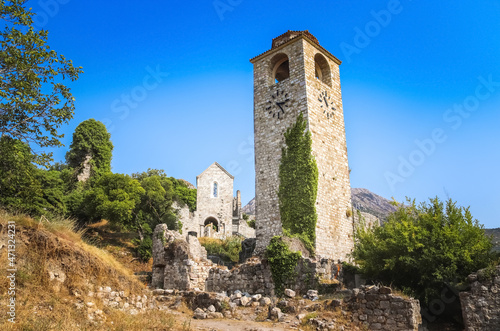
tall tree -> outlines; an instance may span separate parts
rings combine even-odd
[[[0,33],[0,136],[7,136],[42,147],[51,146],[63,146],[59,139],[64,136],[58,133],[58,128],[72,118],[74,113],[74,100],[69,88],[62,83],[65,79],[76,80],[83,71],[80,67],[74,67],[71,60],[67,60],[64,56],[58,54],[47,45],[48,31],[44,30],[36,31],[33,26],[33,13],[25,8],[26,0],[19,0],[5,1],[1,0],[0,5],[0,18],[3,23],[3,27]],[[38,153],[36,159],[38,163],[47,163],[51,158],[51,154]]]
[[[111,172],[111,164],[113,145],[110,140],[111,136],[103,123],[94,119],[90,119],[80,123],[75,130],[72,143],[66,157],[69,166],[75,169],[79,174],[85,166],[90,166],[91,171],[90,176],[99,176]]]

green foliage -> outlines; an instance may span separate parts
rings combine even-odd
[[[242,238],[238,236],[232,236],[223,240],[219,239],[210,238],[204,237],[199,238],[201,244],[207,251],[207,255],[213,255],[218,256],[225,262],[232,262],[237,263],[239,259],[239,254],[241,250],[241,246]]]
[[[353,275],[355,274],[359,274],[360,272],[360,268],[357,266],[344,261],[342,263],[342,270],[345,272],[349,273]]]
[[[243,213],[242,216],[243,220],[248,221],[249,221],[249,215],[245,213]]]
[[[255,219],[251,219],[253,220],[248,220],[247,222],[248,226],[254,229],[256,228],[256,226]]]
[[[282,154],[279,172],[280,184],[278,194],[281,220],[283,228],[291,235],[298,235],[305,239],[305,242],[313,246],[315,241],[315,232],[317,217],[315,206],[317,194],[318,180],[318,171],[316,163],[311,151],[312,140],[310,132],[306,131],[307,124],[301,113],[298,117],[296,122],[292,127],[288,128],[284,135],[286,147],[282,148]]]
[[[110,140],[111,136],[102,122],[90,119],[80,123],[75,130],[73,134],[73,140],[70,149],[66,155],[66,158],[69,166],[75,169],[78,174],[81,171],[87,156],[91,157],[89,162],[91,166],[91,177],[98,177],[111,172],[111,164],[113,145]]]
[[[37,31],[32,27],[34,13],[26,9],[24,0],[0,1],[0,17],[3,24],[0,36],[0,136],[7,136],[28,143],[32,143],[43,147],[48,146],[61,146],[60,138],[64,135],[58,134],[58,128],[72,118],[74,113],[74,100],[69,88],[61,83],[64,79],[76,80],[82,71],[81,67],[75,68],[70,60],[58,54],[47,45],[48,32],[44,30]],[[34,161],[41,164],[45,164],[51,159],[51,154],[41,153]]]
[[[0,203],[3,207],[23,211],[31,215],[37,215],[41,212],[36,204],[42,196],[41,185],[37,177],[37,168],[32,164],[34,158],[28,145],[18,140],[13,139],[7,136],[0,137]]]
[[[37,216],[51,214],[65,214],[64,193],[65,186],[59,171],[48,171],[37,168],[33,163],[36,157],[32,154],[28,145],[18,140],[13,139],[7,136],[3,136],[0,140],[0,204],[5,208],[26,212],[32,216]]]
[[[186,204],[191,212],[196,211],[197,194],[197,190],[189,188],[183,180],[179,180],[172,177],[169,178],[172,182],[174,191],[174,199],[182,204]]]
[[[408,200],[408,205],[400,205],[398,210],[389,216],[388,220],[383,227],[377,227],[373,230],[359,227],[356,232],[356,242],[352,256],[365,275],[379,281],[396,286],[405,292],[413,295],[420,299],[422,303],[427,303],[434,298],[438,297],[446,284],[456,285],[464,280],[469,274],[489,265],[494,257],[491,252],[492,244],[490,239],[485,236],[483,227],[472,216],[468,208],[459,207],[452,200],[448,200],[445,205],[436,198],[417,206],[414,201]]]
[[[65,183],[61,177],[61,172],[56,171],[52,170],[48,171],[38,169],[37,174],[37,178],[41,186],[42,197],[41,205],[45,213],[49,213],[53,215],[66,215],[65,194]]]
[[[295,277],[295,269],[299,260],[302,256],[300,252],[291,252],[286,242],[283,241],[281,237],[275,235],[271,240],[266,249],[266,256],[269,263],[275,288],[275,294],[279,296],[283,295],[285,283]]]
[[[141,261],[146,262],[148,262],[152,256],[152,240],[150,236],[146,236],[143,241],[137,240],[138,239],[132,241],[136,246],[136,250],[139,257]]]
[[[85,207],[86,213],[90,220],[99,220],[103,218],[111,222],[120,224],[128,229],[138,226],[135,222],[135,209],[141,203],[141,199],[145,192],[138,181],[127,175],[119,174],[112,174],[110,173],[103,176],[97,181],[92,189],[83,192],[83,204]]]

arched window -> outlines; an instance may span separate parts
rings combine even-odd
[[[318,53],[319,54],[316,54],[314,59],[315,61],[315,78],[330,86],[332,85],[331,82],[331,72],[329,63],[323,55]]]
[[[218,197],[218,184],[219,183],[215,182],[213,184],[213,197],[216,198]]]
[[[278,83],[290,77],[289,59],[287,55],[283,53],[279,53],[272,58],[270,67],[272,71],[271,74],[271,84]]]

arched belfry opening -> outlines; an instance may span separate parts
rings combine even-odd
[[[209,225],[211,225],[216,232],[220,231],[219,230],[219,224],[216,218],[212,217],[209,217],[205,220],[204,225],[205,227]]]
[[[278,83],[290,77],[290,70],[289,59],[287,55],[283,53],[279,53],[274,56],[271,60],[270,68],[272,69],[271,78],[271,84]]]
[[[315,78],[330,86],[332,85],[331,82],[332,78],[331,75],[331,71],[329,63],[323,55],[319,53],[317,53],[314,58],[315,66]]]

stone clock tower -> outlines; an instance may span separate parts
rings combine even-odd
[[[353,219],[351,215],[351,194],[339,71],[340,61],[320,45],[317,39],[307,31],[290,31],[273,39],[272,48],[251,60],[254,66],[254,124],[255,146],[256,198],[256,222],[257,252],[262,252],[273,236],[280,235],[282,231],[280,217],[278,196],[281,149],[284,145],[284,131],[295,123],[298,115],[302,112],[312,139],[312,152],[318,165],[318,190],[316,204],[317,218],[316,235],[316,257],[344,260],[353,248]]]

